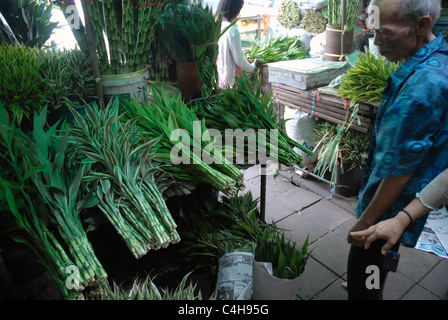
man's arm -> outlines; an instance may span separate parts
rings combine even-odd
[[[382,180],[370,203],[357,222],[352,228],[350,232],[364,230],[375,224],[378,219],[382,217],[387,210],[393,205],[412,176],[413,175],[397,175],[395,176],[390,176]],[[348,242],[357,246],[364,246],[364,242],[354,238],[349,233]]]

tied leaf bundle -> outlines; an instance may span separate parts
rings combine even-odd
[[[66,299],[78,299],[86,286],[96,286],[106,279],[107,275],[96,257],[92,247],[88,240],[81,221],[80,212],[85,208],[96,204],[95,198],[85,192],[80,180],[89,167],[82,164],[71,161],[67,147],[67,136],[63,128],[60,132],[55,125],[46,131],[44,129],[46,109],[38,116],[34,115],[34,130],[27,134],[20,130],[10,121],[4,107],[0,103],[0,148],[1,152],[0,207],[0,219],[2,223],[2,233],[15,241],[26,245],[37,257],[39,262],[44,265],[58,285]]]
[[[218,75],[216,62],[218,55],[218,41],[221,35],[221,17],[215,18],[212,8],[208,4],[204,5],[202,0],[193,0],[188,5],[182,4],[171,4],[169,7],[161,16],[160,22],[163,28],[171,57],[176,61],[196,61],[198,68],[198,74],[202,85],[201,96],[210,96],[213,92],[218,82]]]
[[[303,44],[299,37],[283,37],[281,36],[274,39],[259,43],[254,46],[245,52],[245,55],[250,62],[257,60],[256,64],[258,68],[261,64],[283,61],[305,59],[308,55],[307,48]]]
[[[212,134],[205,125],[204,120],[200,120],[194,111],[188,108],[179,96],[172,98],[167,97],[161,90],[153,86],[155,103],[151,104],[140,104],[133,101],[127,105],[127,117],[135,120],[144,133],[146,139],[159,139],[156,160],[165,164],[163,168],[177,179],[199,181],[205,183],[229,195],[234,194],[242,187],[242,172],[225,158],[220,144],[213,138]],[[173,155],[180,163],[173,164]],[[182,157],[177,158],[180,152]]]
[[[359,102],[380,102],[382,98],[382,94],[387,84],[388,78],[400,67],[400,63],[392,63],[387,61],[384,57],[380,56],[377,57],[369,51],[364,54],[360,52],[357,56],[358,60],[354,64],[343,77],[337,90],[336,90],[342,98],[348,99]]]
[[[84,180],[90,182],[90,189],[97,193],[100,202],[98,206],[117,231],[136,258],[143,257],[149,250],[163,248],[180,240],[176,229],[176,225],[164,201],[161,190],[164,186],[158,186],[160,170],[153,161],[153,157],[156,140],[142,142],[142,136],[134,121],[121,122],[123,115],[118,113],[118,99],[113,99],[104,110],[99,110],[96,104],[92,107],[86,106],[86,118],[84,119],[73,110],[76,122],[70,130],[70,142],[76,145],[79,161],[91,164],[91,170],[89,174]]]
[[[208,272],[211,268],[214,272],[219,264],[219,260],[224,254],[232,252],[252,252],[257,238],[267,230],[277,230],[277,226],[266,223],[260,216],[260,212],[258,207],[259,199],[254,199],[251,192],[231,197],[224,197],[219,201],[217,200],[211,203],[205,202],[201,199],[193,199],[190,208],[182,218],[181,222],[183,226],[181,233],[183,241],[181,252],[194,263],[194,268],[198,269],[205,268]]]
[[[247,74],[243,72],[241,77],[236,79],[236,88],[222,90],[221,94],[204,103],[198,103],[196,107],[201,115],[205,119],[206,127],[217,129],[225,136],[226,134],[226,129],[241,130],[246,132],[248,130],[255,130],[259,133],[265,130],[265,135],[261,134],[252,135],[248,134],[244,142],[244,154],[240,154],[241,146],[231,145],[225,147],[234,150],[234,157],[237,159],[236,163],[247,163],[254,164],[254,161],[259,162],[266,161],[263,156],[272,157],[276,157],[275,161],[291,167],[295,165],[302,166],[302,157],[292,149],[296,147],[310,155],[314,155],[311,151],[290,138],[286,133],[284,127],[284,119],[280,120],[274,105],[272,94],[266,95],[261,94],[261,84],[251,80]],[[244,161],[237,160],[243,156]],[[254,153],[256,152],[257,159],[254,159]],[[254,145],[257,150],[252,150]]]
[[[93,74],[92,64],[90,58],[83,52],[79,50],[64,50],[60,51],[46,50],[39,50],[38,56],[42,64],[41,69],[41,75],[48,92],[51,93],[48,105],[49,110],[62,108],[75,107],[89,103],[95,99],[95,78]]]

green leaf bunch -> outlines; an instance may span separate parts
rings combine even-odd
[[[192,205],[185,213],[180,222],[180,231],[183,239],[181,251],[196,269],[203,268],[210,271],[216,272],[218,265],[218,261],[224,254],[232,252],[253,252],[253,248],[259,235],[266,229],[278,229],[275,225],[267,224],[260,216],[260,212],[258,207],[259,199],[254,199],[251,192],[229,197],[227,196],[221,198],[221,201],[215,200],[211,202],[207,202],[200,198],[191,198]]]
[[[47,49],[42,49],[37,53],[41,62],[41,74],[47,90],[52,93],[48,96],[48,108],[51,113],[51,109],[68,108],[68,106],[75,107],[89,103],[95,100],[95,79],[91,59],[87,54],[77,49],[71,50],[65,50],[58,51]]]
[[[262,64],[283,61],[305,59],[308,55],[308,51],[299,37],[292,37],[280,36],[273,39],[258,43],[248,50],[246,50],[245,54],[249,61],[257,60],[257,66]]]
[[[145,300],[187,300],[191,301],[196,300],[203,300],[201,291],[197,289],[197,284],[193,284],[188,278],[190,276],[191,272],[184,276],[179,284],[173,289],[168,289],[170,288],[162,289],[155,284],[156,279],[152,279],[151,276],[141,277],[137,277],[132,283],[129,290],[114,282],[110,285],[104,288],[99,296],[93,296],[90,300],[125,300],[127,301],[132,300],[136,301]]]
[[[165,179],[159,180],[161,170],[154,160],[154,155],[158,140],[144,140],[141,131],[137,126],[135,120],[123,121],[123,113],[119,112],[119,98],[110,101],[106,108],[101,109],[95,104],[86,106],[86,114],[85,119],[72,109],[76,124],[70,128],[69,142],[76,146],[76,154],[80,162],[91,164],[91,170],[84,180],[90,182],[90,189],[97,194],[99,201],[98,207],[115,228],[133,254],[137,258],[141,257],[151,250],[165,247],[180,240],[176,228],[176,224],[167,207],[162,195],[163,185],[158,185],[161,180],[165,184]]]
[[[45,86],[42,80],[40,73],[42,69],[42,64],[38,57],[38,50],[34,48],[30,48],[24,45],[16,45],[0,44],[0,99],[8,110],[13,119],[17,124],[21,124],[23,119],[31,120],[35,112],[40,112],[44,107],[48,101],[49,91]]]
[[[284,234],[282,231],[266,229],[265,231],[258,236],[254,256],[254,261],[265,262],[271,262],[273,270],[273,275],[279,278],[286,279],[294,279],[301,275],[305,269],[306,264],[309,257],[308,241],[310,237],[307,237],[304,244],[300,250],[295,243],[288,239],[286,239]]]
[[[401,63],[393,63],[389,62],[383,57],[379,55],[378,57],[369,51],[365,53],[358,52],[357,60],[352,67],[348,69],[346,73],[343,77],[338,88],[336,90],[342,98],[349,99],[356,102],[380,102],[382,98],[382,94],[387,84],[388,78],[400,67]]]
[[[198,116],[194,110],[189,108],[181,99],[180,95],[171,98],[159,88],[153,86],[155,103],[142,103],[132,102],[127,105],[126,117],[135,120],[142,130],[146,139],[159,139],[156,160],[164,164],[164,170],[178,179],[198,181],[208,184],[229,195],[234,194],[241,188],[243,183],[241,171],[224,157],[221,147],[217,143],[212,148],[213,139],[210,135],[204,120]],[[181,143],[187,153],[188,163],[172,165],[171,153],[178,149]],[[175,130],[184,130],[188,135],[187,141],[172,141],[171,136]],[[196,141],[194,124],[200,124],[200,129],[202,134],[201,141]],[[213,156],[212,164],[207,164],[204,160],[204,156]]]
[[[274,100],[271,93],[265,96],[261,92],[260,80],[251,80],[249,75],[243,71],[242,76],[236,78],[236,87],[232,89],[228,88],[220,91],[221,93],[204,102],[198,103],[196,106],[200,115],[205,119],[206,126],[212,128],[219,130],[225,136],[226,129],[240,129],[244,131],[252,129],[258,132],[259,129],[266,130],[266,142],[257,134],[255,144],[257,151],[266,151],[266,155],[270,157],[270,151],[275,151],[279,162],[288,166],[301,165],[302,157],[292,149],[296,147],[311,155],[314,154],[312,152],[290,138],[285,132],[284,119],[279,119],[278,113],[274,105]],[[255,160],[249,155],[250,145],[254,141],[249,141],[250,137],[245,140],[244,153],[244,163],[246,164],[248,160]],[[278,129],[278,137],[277,148],[275,148],[271,142],[271,133]],[[234,158],[238,157],[236,145],[225,146],[235,151]]]
[[[92,196],[84,193],[85,189],[81,185],[81,178],[87,168],[78,163],[70,162],[71,157],[68,155],[66,131],[57,124],[45,130],[46,110],[34,115],[33,130],[25,132],[15,126],[14,122],[10,121],[5,107],[0,102],[0,150],[1,156],[0,207],[1,233],[24,246],[37,256],[38,260],[50,273],[66,299],[78,299],[86,286],[96,286],[107,277],[97,259],[84,231],[80,214],[82,210],[96,203]],[[78,283],[72,288],[68,288],[66,280],[73,274],[68,271],[69,266],[79,269]]]

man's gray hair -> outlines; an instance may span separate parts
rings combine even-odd
[[[427,15],[431,16],[432,20],[432,28],[439,18],[441,14],[441,0],[401,0],[401,10],[399,13],[399,17],[400,21],[405,23],[409,25],[417,22],[420,17]]]

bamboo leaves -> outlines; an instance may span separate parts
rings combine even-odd
[[[154,172],[158,170],[156,165],[152,162],[155,145],[155,141],[144,141],[142,136],[134,121],[122,121],[123,115],[119,113],[118,99],[111,101],[105,109],[101,110],[96,106],[91,108],[87,106],[85,119],[80,117],[76,119],[78,123],[70,129],[70,141],[77,146],[77,152],[80,158],[86,157],[91,165],[91,171],[87,178],[97,193],[100,201],[99,207],[117,230],[134,255],[138,258],[146,254],[149,250],[165,247],[180,240],[176,230],[176,225],[168,210],[154,178]]]
[[[282,61],[289,60],[295,60],[302,59],[307,57],[308,53],[306,48],[302,42],[299,37],[278,37],[271,40],[257,44],[249,50],[244,53],[251,61],[257,60],[257,65],[266,63]]]
[[[242,184],[242,173],[224,157],[221,149],[218,145],[212,157],[216,160],[209,165],[204,160],[204,155],[209,156],[206,148],[210,141],[206,140],[208,130],[203,120],[201,121],[193,110],[188,108],[179,97],[170,98],[155,86],[154,93],[155,103],[150,105],[132,102],[127,106],[128,111],[126,116],[131,119],[135,119],[144,133],[145,140],[160,139],[160,146],[155,154],[156,160],[165,164],[164,169],[175,177],[182,179],[195,180],[211,185],[227,194],[234,194]],[[182,152],[181,163],[173,164],[172,155],[177,153],[176,151]],[[176,134],[179,134],[179,140],[176,139]]]
[[[222,90],[222,93],[204,104],[198,103],[197,105],[198,111],[205,120],[208,127],[219,130],[224,136],[226,129],[241,130],[267,130],[264,138],[262,134],[257,134],[254,141],[250,141],[250,137],[244,141],[245,145],[244,150],[251,150],[250,143],[255,143],[259,155],[268,150],[267,156],[274,155],[278,157],[277,161],[288,166],[301,165],[302,157],[294,151],[292,147],[296,147],[309,154],[313,154],[312,152],[288,137],[284,130],[284,121],[278,120],[278,116],[274,106],[272,95],[263,96],[261,93],[261,87],[259,83],[254,83],[244,71],[241,77],[237,79],[237,84],[236,89],[230,89]],[[247,161],[249,154],[244,153],[245,161]],[[236,145],[230,145],[230,147],[235,149]],[[260,161],[252,157],[252,160]]]
[[[387,83],[388,78],[400,67],[400,63],[391,63],[381,56],[375,57],[369,50],[365,54],[359,53],[357,62],[351,67],[343,77],[337,90],[341,97],[359,102],[380,102],[382,97],[382,93]]]
[[[268,262],[272,264],[273,272],[274,276],[284,279],[295,279],[303,273],[310,253],[308,249],[308,236],[306,239],[304,244],[301,249],[297,248],[296,244],[286,239],[284,233],[274,229],[274,230],[267,229],[257,237],[254,260],[261,262]]]

